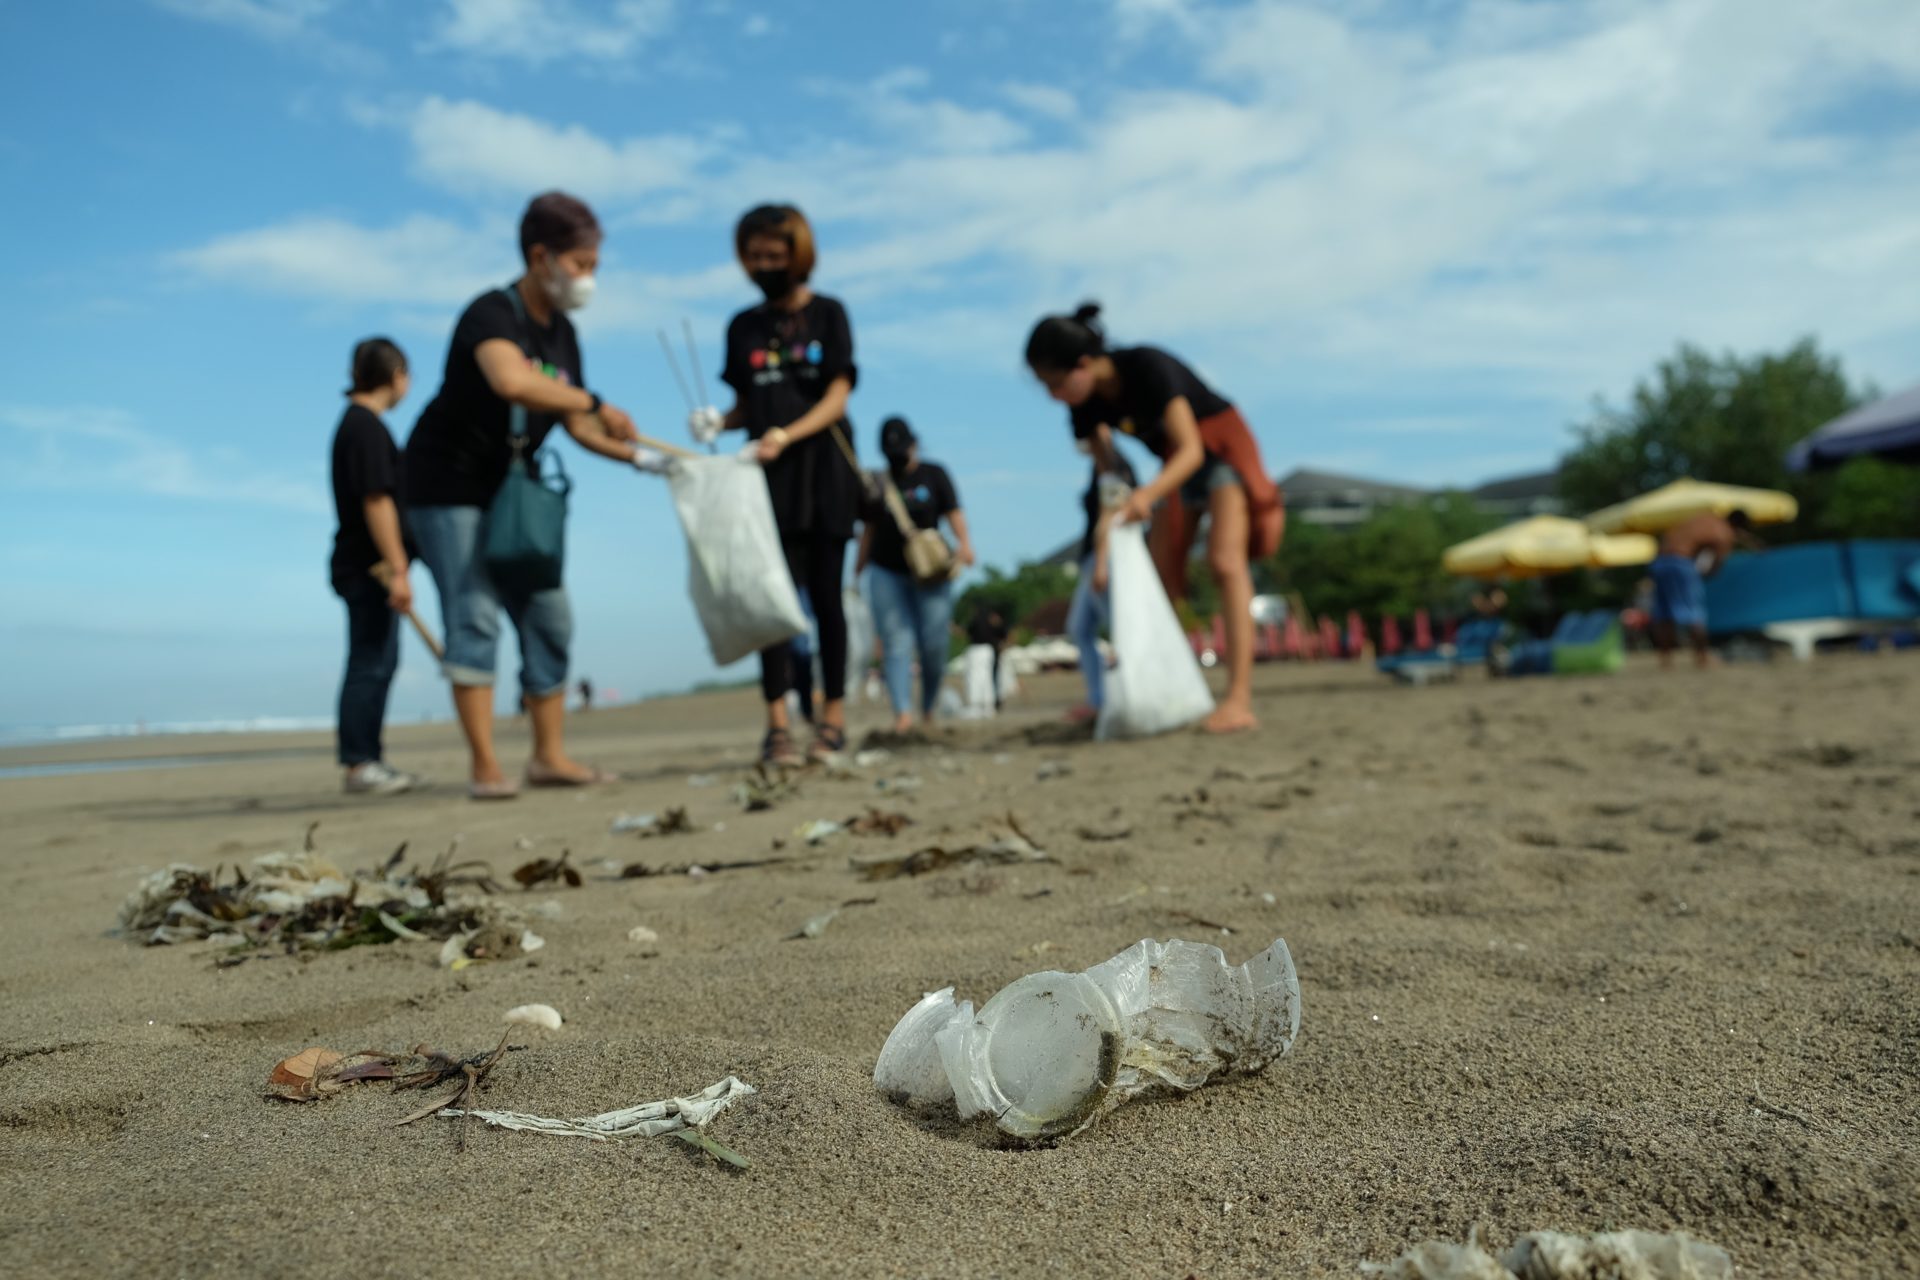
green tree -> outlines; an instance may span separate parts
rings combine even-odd
[[[1338,530],[1297,522],[1290,525],[1280,552],[1261,566],[1262,577],[1283,592],[1297,592],[1312,613],[1342,619],[1349,610],[1358,610],[1370,622],[1385,614],[1405,616],[1422,607],[1445,612],[1462,606],[1472,586],[1445,573],[1440,561],[1446,548],[1489,530],[1498,522],[1479,511],[1465,495],[1447,494],[1435,500],[1383,508],[1352,529]]]
[[[1071,598],[1075,584],[1074,575],[1064,566],[1025,561],[1011,574],[993,566],[986,566],[983,578],[965,589],[955,603],[955,618],[963,626],[983,609],[997,608],[1010,627],[1025,630],[1029,620],[1042,606],[1063,602]]]
[[[1856,406],[1869,391],[1850,388],[1839,358],[1826,355],[1808,338],[1783,353],[1743,357],[1729,353],[1716,356],[1685,344],[1635,388],[1623,408],[1598,401],[1593,419],[1575,428],[1579,443],[1562,461],[1560,487],[1570,513],[1594,511],[1684,477],[1785,490],[1801,500],[1801,517],[1793,526],[1771,532],[1777,539],[1920,535],[1920,469],[1900,468],[1869,459],[1857,460],[1830,474],[1801,476],[1788,472],[1783,459],[1792,445],[1821,425]]]

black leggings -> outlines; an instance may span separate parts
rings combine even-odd
[[[845,695],[848,638],[842,596],[842,580],[847,539],[822,537],[808,534],[782,542],[795,585],[809,592],[818,630],[818,651],[822,672],[822,696],[826,702],[840,701]],[[796,687],[796,661],[791,644],[784,642],[761,651],[761,682],[764,699],[770,703],[784,699],[788,691]]]

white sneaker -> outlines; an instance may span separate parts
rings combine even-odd
[[[416,775],[394,769],[381,761],[371,761],[353,768],[345,775],[343,790],[350,794],[392,795],[409,791],[420,782]]]

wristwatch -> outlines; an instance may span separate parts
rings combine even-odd
[[[598,414],[603,404],[601,397],[596,393],[589,391],[591,402],[587,412],[591,415]]]

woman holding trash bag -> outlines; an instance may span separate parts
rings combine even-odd
[[[1228,733],[1256,729],[1251,690],[1254,634],[1250,561],[1277,551],[1285,521],[1280,492],[1263,466],[1256,441],[1240,413],[1175,356],[1152,346],[1109,349],[1095,303],[1085,303],[1071,315],[1046,316],[1032,331],[1025,351],[1028,365],[1054,398],[1069,406],[1075,438],[1090,442],[1098,459],[1115,455],[1114,432],[1135,437],[1162,461],[1159,474],[1129,495],[1121,518],[1127,522],[1152,522],[1151,539],[1155,562],[1170,598],[1186,595],[1186,567],[1202,513],[1211,517],[1208,560],[1220,587],[1227,624],[1228,692],[1204,725],[1209,732]]]
[[[794,584],[808,593],[817,626],[822,689],[810,755],[822,759],[844,749],[847,632],[842,593],[846,545],[852,535],[862,489],[845,410],[857,377],[850,323],[840,301],[814,292],[808,283],[817,259],[812,231],[802,212],[789,205],[763,205],[746,212],[735,228],[734,244],[740,264],[766,300],[735,315],[728,325],[723,380],[736,392],[736,404],[724,414],[713,408],[697,409],[688,420],[695,439],[708,444],[724,429],[745,429],[764,468],[776,522]],[[763,762],[782,766],[802,763],[791,737],[786,696],[795,683],[796,658],[792,644],[784,642],[760,651],[767,727],[760,754]]]
[[[882,639],[884,680],[895,715],[894,731],[902,734],[913,727],[912,667],[915,654],[919,657],[921,676],[920,718],[931,721],[946,670],[953,610],[952,579],[956,572],[975,563],[968,528],[954,484],[944,467],[922,460],[917,438],[905,419],[893,416],[883,423],[879,442],[888,467],[879,478],[881,495],[868,501],[855,568],[856,580],[865,572],[875,624]],[[910,564],[908,538],[936,531],[944,518],[958,545],[941,564]]]
[[[500,504],[513,486],[541,476],[540,445],[556,424],[592,453],[651,472],[663,469],[661,456],[637,446],[631,417],[586,389],[578,338],[567,314],[592,298],[602,236],[596,217],[584,203],[563,193],[550,191],[533,199],[520,222],[520,244],[525,270],[511,285],[482,294],[463,311],[452,336],[441,389],[421,414],[405,448],[409,527],[441,597],[446,651],[444,666],[471,755],[470,795],[476,799],[510,799],[519,787],[503,773],[493,743],[495,661],[503,608],[519,637],[522,661],[520,680],[534,742],[523,780],[530,786],[580,786],[607,780],[609,776],[566,755],[562,730],[573,617],[554,555],[550,574],[505,574],[497,548],[514,515]]]

